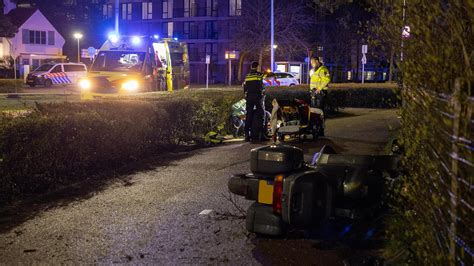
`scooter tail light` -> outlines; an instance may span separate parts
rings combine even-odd
[[[279,214],[283,213],[282,212],[282,206],[283,186],[283,175],[277,175],[275,178],[274,182],[273,191],[273,209],[274,213]]]

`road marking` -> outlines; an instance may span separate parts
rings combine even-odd
[[[201,215],[208,215],[213,211],[210,209],[206,209],[202,211],[198,214]]]

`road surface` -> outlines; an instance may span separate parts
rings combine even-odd
[[[241,209],[245,210],[251,202],[230,195],[227,189],[227,179],[234,173],[240,173],[249,171],[249,151],[259,145],[240,142],[171,155],[127,175],[109,179],[105,182],[81,184],[50,195],[45,195],[39,200],[20,203],[0,212],[0,264],[20,263],[68,263],[89,264],[93,263],[208,264],[220,264],[224,263],[252,265],[269,264],[293,264],[342,265],[342,260],[360,252],[348,247],[325,243],[296,234],[286,239],[268,239],[249,234],[245,229],[245,220]],[[308,158],[324,144],[332,144],[341,153],[364,154],[380,154],[384,145],[395,133],[399,126],[396,110],[346,109],[346,116],[327,120],[327,137],[318,141],[299,144],[305,151]]]

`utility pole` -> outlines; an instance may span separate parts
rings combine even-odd
[[[274,66],[275,65],[274,62],[274,0],[271,0],[271,43],[270,47],[271,51],[271,66],[270,68],[273,73],[275,71]]]
[[[119,6],[120,0],[116,0],[115,3],[115,33],[118,37],[119,33],[119,12],[120,14],[119,9],[120,11]]]
[[[403,0],[402,15],[403,26],[402,31],[401,49],[400,56],[400,61],[403,61],[404,54],[403,53],[404,43],[404,39],[403,32],[405,29],[405,18],[406,14],[405,10],[406,6],[406,0]]]

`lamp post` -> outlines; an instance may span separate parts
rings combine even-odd
[[[271,66],[270,68],[273,73],[275,71],[274,67],[274,48],[275,50],[274,43],[274,0],[271,0]]]
[[[402,14],[403,28],[402,33],[401,46],[400,57],[400,61],[403,61],[404,57],[403,51],[404,45],[404,40],[405,36],[403,36],[403,34],[405,30],[406,27],[405,27],[406,7],[406,0],[403,0]]]
[[[84,36],[80,33],[74,33],[74,35],[73,35],[76,40],[77,38],[77,61],[79,64],[80,60],[80,39]]]

